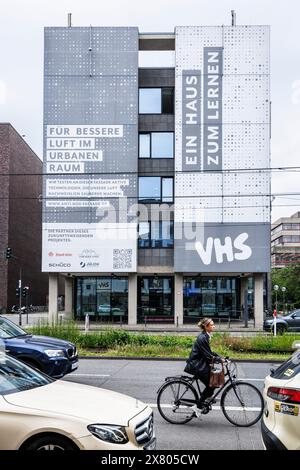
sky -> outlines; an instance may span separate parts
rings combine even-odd
[[[43,82],[43,27],[48,26],[67,26],[67,14],[72,11],[72,26],[138,26],[140,32],[173,32],[175,26],[192,25],[219,25],[231,23],[231,9],[236,11],[237,24],[271,25],[271,84],[272,118],[271,167],[300,166],[299,150],[300,146],[300,30],[299,26],[300,6],[299,0],[287,0],[283,3],[276,0],[194,0],[110,0],[106,2],[97,0],[0,0],[0,122],[10,122],[42,160]],[[286,197],[276,196],[273,201],[272,220],[288,216],[300,210],[300,196],[290,194],[300,192],[300,172],[282,172],[272,172],[272,194],[290,193]]]

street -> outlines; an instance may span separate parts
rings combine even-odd
[[[263,449],[260,436],[260,423],[250,428],[239,428],[232,425],[227,421],[220,409],[213,410],[207,415],[195,419],[184,425],[172,425],[163,420],[157,410],[156,403],[157,391],[166,376],[182,375],[185,361],[126,360],[94,359],[81,359],[79,367],[74,373],[67,376],[63,379],[65,380],[83,383],[112,390],[138,398],[152,407],[154,412],[155,428],[157,439],[157,449],[172,450],[199,450],[203,449],[212,450],[259,450]],[[238,378],[250,381],[262,391],[264,378],[269,372],[270,368],[278,366],[271,363],[238,363]]]

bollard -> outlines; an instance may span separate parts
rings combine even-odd
[[[146,315],[144,318],[144,326],[146,327],[147,326],[146,319]]]
[[[178,329],[178,316],[176,316],[176,326]]]
[[[87,313],[85,316],[85,334],[87,334],[89,330],[89,316]]]

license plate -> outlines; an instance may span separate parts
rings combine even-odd
[[[156,448],[156,438],[153,438],[144,448],[144,450],[155,450]]]
[[[300,415],[299,414],[299,406],[295,405],[285,404],[277,402],[275,402],[275,411],[278,412],[282,412],[280,413],[296,416]]]
[[[78,367],[78,361],[71,364],[71,370],[77,369]]]

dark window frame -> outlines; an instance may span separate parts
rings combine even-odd
[[[170,115],[174,115],[175,111],[175,87],[173,86],[163,87],[147,86],[149,87],[143,86],[139,87],[139,91],[145,89],[160,89],[161,91],[161,112],[159,113],[141,113],[140,110],[140,93],[138,93],[138,114],[141,115],[163,115],[161,114]],[[164,112],[163,90],[172,90],[172,100],[173,98],[172,105],[172,111],[170,112]]]
[[[139,175],[138,180],[138,201],[139,203],[152,204],[162,204],[160,203],[173,204],[174,202],[174,177],[172,176],[149,176]],[[160,195],[159,199],[155,200],[145,199],[140,199],[140,178],[154,178],[160,178]],[[163,198],[163,191],[162,193],[163,187],[163,180],[165,180],[166,179],[171,179],[172,181],[172,200],[170,201],[164,201]]]
[[[174,221],[172,220],[167,221],[161,220],[159,221],[141,221],[138,225],[138,248],[141,249],[174,249]],[[159,224],[159,234],[162,234],[162,228],[163,230],[162,223],[165,222],[169,222],[170,224],[170,236],[172,236],[172,238],[168,239],[153,239],[152,236],[152,222],[160,223]],[[149,226],[149,234],[148,239],[142,238],[139,237],[139,232],[140,224],[143,223],[147,223]],[[170,240],[172,241],[172,245],[168,246],[163,246],[163,241],[166,240]],[[159,246],[153,246],[153,242],[156,242],[154,241],[158,242]],[[146,242],[145,245],[147,246],[141,246],[140,243],[142,242]]]
[[[141,135],[149,135],[150,137],[150,142],[149,157],[141,157],[140,154],[140,138],[139,138],[138,153],[138,158],[142,160],[152,159],[155,160],[165,159],[170,160],[174,160],[175,156],[175,132],[173,131],[143,131],[139,132],[139,136]],[[170,157],[153,157],[152,154],[152,134],[157,134],[159,133],[164,134],[168,133],[169,134],[173,134],[173,155]]]

